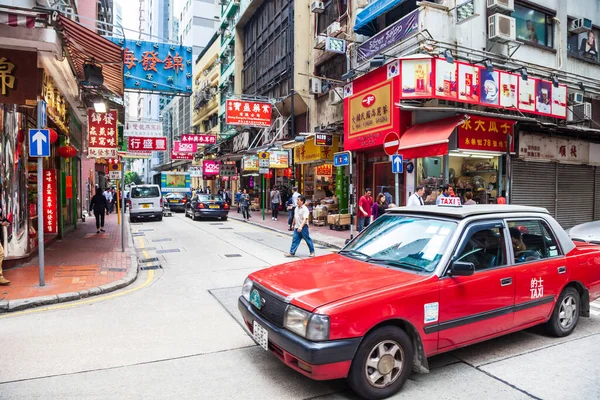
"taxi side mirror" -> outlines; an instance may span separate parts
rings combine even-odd
[[[454,261],[451,266],[449,273],[450,276],[470,276],[474,274],[475,270],[475,265],[470,262],[458,261]]]

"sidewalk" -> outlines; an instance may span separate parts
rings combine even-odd
[[[121,252],[121,226],[117,224],[117,214],[111,214],[106,217],[105,226],[106,233],[96,234],[95,218],[87,218],[85,222],[78,222],[77,230],[70,233],[62,240],[57,241],[45,250],[45,287],[39,287],[38,257],[25,264],[4,271],[4,276],[12,282],[9,286],[0,286],[0,313],[15,311],[38,306],[79,299],[116,290],[133,282],[137,275],[137,260],[131,245],[129,225],[125,225],[125,252]]]
[[[350,238],[350,230],[342,231],[330,230],[329,225],[321,226],[317,226],[310,224],[309,227],[311,237],[315,243],[334,248],[340,249],[345,246],[345,241]],[[271,220],[271,211],[265,212],[265,221],[262,220],[262,212],[256,211],[252,211],[249,223],[269,229],[285,235],[292,236],[293,232],[289,231],[287,223],[288,217],[287,212],[279,212],[278,221]],[[233,207],[229,213],[229,217],[236,220],[243,221],[242,213],[237,213],[237,207]],[[355,229],[353,232],[354,236],[358,235]]]

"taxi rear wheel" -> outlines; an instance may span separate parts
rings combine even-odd
[[[547,331],[552,335],[558,337],[568,336],[575,328],[578,322],[579,318],[581,299],[579,292],[574,287],[566,287],[560,295],[556,303],[551,317],[545,326]]]
[[[387,326],[370,333],[362,342],[354,358],[348,377],[348,384],[355,392],[364,398],[371,399],[381,399],[389,397],[400,390],[409,376],[412,369],[414,354],[411,340],[404,330],[397,327]]]

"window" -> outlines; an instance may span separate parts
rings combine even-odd
[[[342,54],[335,56],[327,61],[321,64],[316,67],[316,75],[321,77],[325,77],[331,79],[341,80],[342,75],[346,72],[346,56]]]
[[[516,19],[516,33],[517,39],[530,43],[549,47],[553,47],[553,28],[552,15],[520,5],[515,4],[515,11],[510,15]]]
[[[598,40],[600,31],[591,29],[592,30],[578,34],[569,34],[568,41],[568,50],[569,54],[585,60],[600,62],[599,57]]]
[[[538,220],[530,220],[528,221],[509,221],[508,224],[516,263],[528,262],[560,256],[561,252],[554,235],[549,227],[544,221]]]
[[[215,201],[219,202],[223,201],[222,197],[220,195],[206,194],[200,194],[202,195],[198,195],[198,199],[197,200],[201,202]]]
[[[507,256],[504,233],[504,229],[488,225],[478,228],[470,229],[469,234],[470,236],[463,246],[456,261],[470,262],[474,264],[476,271],[489,269],[507,265]]]
[[[348,0],[330,0],[325,2],[325,10],[322,14],[317,14],[317,33],[322,33],[326,32],[328,26],[339,19],[345,12],[346,14]]]

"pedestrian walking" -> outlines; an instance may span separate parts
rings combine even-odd
[[[242,190],[240,189],[239,188],[235,196],[235,202],[237,206],[237,213],[241,213],[241,206],[240,201],[241,203]]]
[[[358,231],[360,232],[366,228],[369,224],[372,214],[373,200],[372,196],[372,192],[370,188],[366,188],[365,193],[360,199],[358,205]]]
[[[293,229],[294,211],[293,198],[289,197],[286,203],[286,209],[288,212],[288,231],[292,231]]]
[[[424,194],[425,191],[423,186],[417,186],[416,189],[415,193],[412,194],[409,198],[408,203],[407,201],[407,206],[423,206],[424,204],[423,198]]]
[[[280,192],[276,188],[272,188],[270,194],[271,202],[272,220],[278,221],[277,220],[278,214],[280,203],[281,205],[281,196]]]
[[[294,213],[294,230],[290,252],[283,254],[287,257],[294,257],[302,239],[306,240],[309,250],[309,256],[314,258],[315,254],[314,245],[309,233],[308,221],[309,219],[309,211],[305,204],[306,200],[304,196],[300,195],[297,199],[297,204]]]
[[[107,198],[101,193],[100,189],[97,189],[96,194],[92,197],[90,207],[90,213],[93,210],[96,222],[97,233],[105,232],[104,227],[105,213],[107,213],[108,215],[109,205]]]
[[[111,210],[110,210],[112,199],[112,193],[110,189],[106,189],[103,194],[104,198],[105,197],[107,204],[107,209],[106,207],[107,213],[108,214],[110,214]]]
[[[240,199],[240,203],[241,205],[243,218],[247,221],[249,220],[250,216],[249,208],[250,206],[250,197],[246,189],[244,189],[241,195]]]
[[[1,208],[0,209],[0,285],[9,285],[10,281],[3,276],[2,264],[5,257],[5,254],[3,246],[4,240],[4,227],[10,225],[10,223],[5,217]]]
[[[291,220],[289,217],[288,219],[289,229],[287,230],[291,231],[294,229],[293,226],[293,221],[295,209],[297,205],[297,200],[300,196],[300,194],[298,191],[297,187],[293,187],[291,192],[293,192],[291,197],[292,201],[292,215]]]
[[[372,221],[376,220],[378,217],[384,214],[387,208],[387,204],[385,194],[381,193],[377,195],[376,202],[373,204],[372,209]]]

